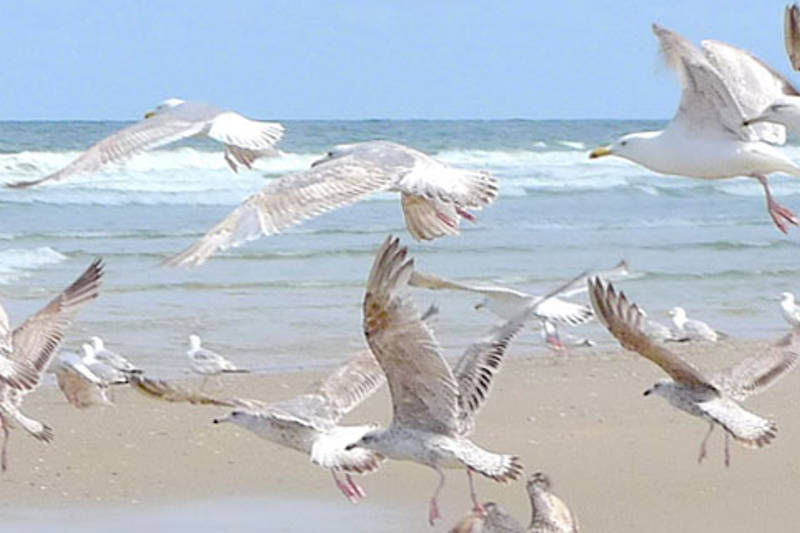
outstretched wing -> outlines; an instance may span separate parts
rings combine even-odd
[[[209,137],[219,141],[226,145],[257,152],[267,152],[272,151],[274,146],[282,137],[284,133],[284,127],[279,123],[256,121],[248,119],[237,113],[230,111],[225,111],[215,116],[211,122],[208,132]]]
[[[436,433],[457,434],[458,397],[459,389],[451,370],[441,354],[439,346],[430,329],[422,320],[406,288],[414,268],[413,259],[407,257],[407,248],[400,247],[398,239],[390,236],[378,251],[368,279],[363,306],[363,327],[368,344],[385,374],[389,385],[394,409],[394,424]]]
[[[796,4],[786,7],[784,23],[785,41],[785,47],[793,69],[800,72],[800,7]]]
[[[238,246],[252,240],[277,233],[304,220],[337,208],[354,203],[370,193],[389,187],[395,176],[390,170],[349,155],[316,165],[305,171],[285,176],[274,181],[261,191],[253,195],[193,244],[164,263],[171,266],[198,266],[217,251]]]
[[[520,330],[529,316],[529,312],[524,312],[515,319],[504,322],[495,326],[484,336],[471,344],[459,360],[453,370],[459,389],[459,397],[460,417],[467,425],[463,428],[465,433],[471,431],[472,421],[489,396],[495,375],[499,372],[505,352],[510,341]]]
[[[44,371],[50,362],[79,309],[85,304],[98,296],[103,273],[103,261],[97,258],[80,277],[43,308],[29,318],[13,332],[13,360],[29,365],[37,371],[36,381],[29,388],[35,387],[39,382]]]
[[[596,278],[588,282],[590,298],[598,318],[623,347],[636,352],[659,366],[673,379],[686,385],[704,389],[716,390],[694,366],[649,338],[643,330],[644,317],[636,304],[630,304],[622,291],[618,295],[610,282],[605,287],[601,280]]]
[[[773,422],[747,411],[730,398],[722,397],[717,397],[710,400],[698,403],[697,406],[716,422],[737,441],[748,447],[762,447],[768,444],[776,437],[777,425]]]
[[[187,389],[166,381],[146,377],[140,374],[134,374],[129,377],[129,384],[135,390],[147,396],[164,401],[176,403],[189,403],[195,405],[209,405],[229,407],[243,407],[242,400],[236,400],[220,399],[197,392],[191,391]]]

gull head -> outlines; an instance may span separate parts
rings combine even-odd
[[[800,97],[785,96],[776,99],[758,115],[743,121],[743,126],[747,126],[761,122],[770,122],[780,124],[785,126],[791,128],[800,121]]]
[[[662,396],[668,396],[670,392],[674,387],[674,382],[668,379],[664,379],[658,381],[650,388],[644,391],[643,394],[645,396],[649,396],[650,394],[654,394]]]
[[[536,472],[527,479],[526,486],[528,492],[531,493],[536,489],[543,490],[549,490],[551,487],[551,482],[548,476],[541,472]]]
[[[379,437],[383,430],[372,430],[367,432],[357,441],[345,446],[345,451],[350,451],[356,448],[361,448],[379,451],[378,449],[380,441]]]
[[[179,98],[168,98],[160,103],[152,110],[147,112],[144,116],[145,119],[147,119],[157,115],[160,113],[181,105],[185,103],[185,101]]]
[[[795,298],[792,292],[784,292],[782,293],[781,294],[781,303],[790,304],[794,304]]]
[[[84,358],[87,359],[94,359],[95,357],[95,350],[92,345],[91,345],[87,343],[83,343],[82,345],[82,349],[84,354]]]
[[[201,345],[201,341],[200,337],[195,334],[190,334],[189,337],[190,348],[191,350],[195,350],[199,349]]]
[[[610,155],[614,155],[620,157],[636,162],[642,163],[642,159],[648,159],[647,155],[652,144],[652,140],[658,136],[661,132],[637,132],[622,136],[610,145],[596,148],[589,153],[589,159],[595,159]]]
[[[314,167],[320,164],[339,158],[348,154],[352,152],[356,146],[355,144],[340,144],[342,145],[337,145],[330,149],[323,158],[312,162],[311,167]]]
[[[249,429],[255,420],[256,416],[243,410],[234,410],[228,416],[213,419],[213,424],[232,423]]]
[[[686,320],[686,313],[684,309],[680,306],[676,306],[671,309],[666,314],[676,320]]]
[[[89,339],[95,351],[99,351],[104,349],[104,344],[101,338],[96,336],[94,336]]]

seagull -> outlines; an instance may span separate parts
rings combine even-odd
[[[781,172],[800,177],[800,167],[766,142],[784,143],[786,134],[782,127],[762,124],[744,125],[745,113],[758,113],[767,102],[763,101],[762,85],[750,83],[756,76],[740,63],[731,60],[733,47],[714,41],[702,41],[702,51],[678,34],[654,24],[653,30],[659,40],[667,64],[677,73],[682,85],[681,103],[676,114],[664,130],[632,133],[621,137],[611,145],[594,149],[590,154],[590,158],[614,155],[628,159],[658,173],[713,180],[741,176],[756,178],[764,188],[769,214],[780,231],[787,233],[789,224],[798,225],[798,219],[792,211],[780,205],[773,199],[767,180],[769,173]],[[772,70],[762,64],[762,70]],[[759,62],[754,57],[750,63]]]
[[[408,285],[434,290],[451,289],[481,294],[484,298],[474,306],[476,310],[485,308],[502,319],[509,320],[529,309],[529,315],[542,321],[574,326],[588,322],[594,317],[590,306],[569,302],[556,296],[570,297],[585,291],[588,274],[582,274],[545,296],[537,296],[514,289],[494,285],[472,284],[458,282],[420,271],[414,270]],[[610,269],[596,273],[604,278],[615,279],[631,275],[627,262],[623,260]]]
[[[793,293],[789,292],[784,292],[781,294],[782,298],[780,304],[783,317],[793,327],[800,326],[800,306],[796,305]]]
[[[676,340],[672,330],[666,326],[648,318],[645,310],[640,308],[640,312],[644,319],[641,324],[642,331],[652,340],[659,342],[664,342],[674,340]]]
[[[523,527],[508,511],[499,504],[492,502],[485,503],[486,514],[482,514],[473,512],[464,517],[449,533],[579,533],[578,521],[565,502],[551,491],[551,483],[549,477],[543,473],[538,472],[533,474],[528,478],[526,486],[532,509],[532,516],[531,521],[527,528]]]
[[[401,192],[401,202],[408,230],[416,240],[429,240],[458,233],[459,219],[476,220],[468,209],[479,209],[492,203],[498,192],[496,180],[486,171],[463,170],[445,165],[419,151],[395,142],[377,140],[336,146],[307,170],[287,175],[270,183],[267,187],[250,197],[191,246],[164,262],[171,266],[198,266],[217,251],[238,246],[248,241],[277,233],[306,219],[355,202],[377,191]]]
[[[142,373],[142,370],[138,368],[124,357],[116,353],[105,348],[103,340],[99,336],[94,336],[89,339],[92,345],[96,359],[122,372],[130,374],[133,373]]]
[[[127,374],[104,362],[98,359],[95,353],[93,346],[87,343],[82,343],[82,349],[83,353],[82,360],[88,369],[99,378],[107,385],[124,384],[128,382]]]
[[[604,286],[600,280],[591,280],[589,284],[590,297],[599,319],[624,348],[634,351],[661,367],[672,379],[660,380],[644,392],[645,396],[652,394],[660,395],[676,408],[703,419],[709,423],[709,428],[701,444],[698,461],[705,459],[707,442],[716,424],[725,430],[725,465],[730,466],[729,436],[747,447],[764,447],[776,437],[777,424],[744,409],[739,402],[768,388],[795,367],[798,361],[798,345],[796,337],[800,334],[800,329],[794,329],[759,355],[747,358],[732,367],[707,378],[690,363],[647,337],[640,328],[643,318],[638,305],[629,303],[623,292],[617,293],[611,284]]]
[[[784,27],[785,47],[793,69],[800,72],[800,8],[796,3],[785,8]]]
[[[369,350],[363,350],[348,360],[322,381],[315,384],[305,393],[288,400],[267,404],[253,400],[219,400],[197,393],[193,393],[162,381],[154,380],[138,375],[131,376],[131,385],[141,392],[164,400],[217,405],[236,408],[227,417],[215,419],[214,423],[230,422],[251,431],[260,437],[308,455],[313,463],[331,471],[335,483],[348,500],[355,503],[366,495],[364,491],[352,478],[350,474],[363,474],[376,470],[384,458],[378,453],[363,449],[345,450],[345,446],[376,426],[372,425],[350,426],[339,425],[340,419],[380,388],[385,381],[383,373]]]
[[[210,376],[218,376],[223,373],[248,373],[249,370],[239,368],[233,363],[222,356],[201,346],[201,340],[199,336],[193,334],[189,336],[190,348],[186,353],[189,359],[190,367],[195,373],[205,376],[201,387],[201,391],[205,386]]]
[[[372,352],[386,375],[393,404],[393,420],[388,429],[371,430],[345,447],[346,450],[367,449],[393,459],[414,461],[434,469],[439,476],[439,484],[430,500],[428,520],[432,526],[439,516],[438,496],[445,484],[443,468],[466,468],[470,485],[471,498],[476,510],[482,509],[474,490],[472,475],[473,470],[495,481],[504,482],[517,479],[523,471],[517,457],[486,451],[467,438],[474,428],[476,414],[489,395],[494,375],[498,372],[505,351],[511,339],[522,327],[527,315],[521,315],[494,327],[484,337],[470,345],[454,368],[448,365],[431,330],[421,319],[415,304],[407,295],[407,285],[415,269],[406,247],[400,247],[399,239],[389,236],[378,252],[368,279],[363,306],[363,322],[365,335]]]
[[[4,472],[7,468],[7,450],[11,420],[17,422],[34,437],[45,442],[51,441],[53,437],[52,429],[47,425],[27,417],[19,410],[25,395],[38,387],[67,330],[81,307],[98,296],[103,273],[102,259],[96,259],[79,278],[41,309],[11,332],[5,311],[0,312],[0,345],[5,356],[0,358],[0,421],[3,433],[2,450],[0,454],[0,467]]]
[[[109,393],[109,385],[88,368],[81,357],[77,353],[61,351],[54,362],[54,372],[60,389],[69,403],[78,408],[87,408],[94,404],[107,405],[113,405]]]
[[[95,172],[110,162],[117,163],[141,152],[194,136],[205,136],[223,143],[225,147],[224,158],[232,170],[238,172],[239,165],[251,168],[253,162],[259,157],[274,151],[274,146],[283,135],[284,127],[278,123],[255,121],[246,118],[236,112],[220,109],[202,102],[185,101],[178,98],[168,98],[147,114],[143,120],[116,132],[93,145],[84,153],[64,168],[40,179],[7,184],[12,188],[26,188],[47,182],[64,180],[76,175]]]
[[[724,333],[718,332],[702,321],[687,318],[686,312],[682,307],[676,306],[667,313],[671,316],[674,327],[672,334],[672,338],[676,340],[705,341],[716,342],[727,337]]]

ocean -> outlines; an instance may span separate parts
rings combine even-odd
[[[361,307],[363,287],[375,250],[390,232],[410,246],[420,269],[457,279],[498,283],[541,294],[585,270],[609,267],[625,257],[636,275],[619,285],[655,319],[668,323],[665,311],[676,305],[736,337],[761,338],[775,336],[785,329],[777,302],[780,292],[798,289],[800,228],[784,237],[769,220],[760,184],[745,178],[713,182],[660,176],[616,157],[588,160],[588,150],[627,132],[662,127],[660,121],[471,121],[365,121],[285,121],[286,134],[277,157],[259,160],[253,170],[232,174],[223,159],[220,145],[208,140],[192,140],[143,154],[97,173],[27,190],[0,189],[0,298],[15,325],[78,275],[96,256],[105,258],[107,271],[101,298],[83,309],[64,346],[76,350],[88,335],[101,335],[109,348],[126,355],[153,373],[172,376],[185,374],[189,333],[200,334],[207,346],[254,370],[271,372],[329,365],[363,346]],[[385,138],[408,144],[452,165],[490,170],[500,181],[500,197],[472,223],[463,221],[461,236],[416,244],[405,231],[397,194],[381,193],[355,205],[323,215],[283,232],[215,256],[194,270],[161,267],[158,263],[192,243],[248,196],[285,173],[304,170],[333,144]],[[0,122],[0,183],[34,179],[63,167],[92,143],[124,126],[126,122]],[[475,295],[413,291],[421,307],[435,301],[440,308],[436,331],[449,354],[454,356],[494,320],[473,308]],[[778,176],[771,180],[775,194],[785,206],[800,210],[800,180]],[[534,327],[515,343],[516,354],[546,354]],[[611,346],[610,337],[594,324],[569,331]],[[800,144],[793,142],[783,148],[790,157],[800,160]]]

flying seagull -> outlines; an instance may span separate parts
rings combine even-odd
[[[511,339],[522,327],[527,314],[499,324],[468,348],[454,368],[448,365],[431,330],[423,321],[413,301],[407,294],[407,286],[414,269],[414,263],[405,247],[400,247],[398,239],[390,236],[379,249],[369,276],[363,306],[363,325],[367,342],[386,376],[393,404],[393,420],[388,429],[370,430],[347,446],[346,450],[367,449],[392,459],[413,461],[436,469],[440,481],[430,501],[428,519],[431,526],[439,516],[438,495],[446,483],[442,468],[465,468],[468,474],[472,501],[476,509],[482,509],[474,490],[472,475],[473,470],[495,481],[504,482],[517,479],[523,471],[517,457],[487,451],[473,443],[468,437],[474,428],[476,414],[488,397],[494,376],[499,371],[504,353]]]
[[[590,158],[614,155],[628,159],[659,173],[711,180],[743,176],[756,178],[764,188],[769,214],[780,231],[788,232],[788,224],[798,225],[798,219],[792,211],[780,205],[773,199],[767,180],[769,173],[781,172],[800,177],[800,167],[766,142],[781,143],[785,142],[785,128],[774,124],[744,125],[745,118],[761,111],[769,103],[763,77],[748,70],[748,65],[761,62],[751,57],[749,63],[737,62],[736,48],[714,41],[702,41],[702,51],[680,35],[655,24],[653,30],[660,42],[662,53],[669,67],[676,71],[682,86],[681,102],[674,117],[664,130],[632,133],[622,136],[610,146],[597,148],[590,153]],[[784,90],[797,94],[790,84]],[[773,71],[761,63],[761,71]]]
[[[649,338],[641,329],[643,317],[637,304],[630,304],[623,293],[617,293],[610,283],[606,286],[599,280],[591,280],[589,284],[589,293],[598,318],[623,347],[636,352],[661,367],[672,379],[661,380],[643,393],[660,395],[676,408],[703,419],[709,423],[709,428],[701,444],[698,463],[706,456],[706,444],[715,426],[719,424],[725,431],[725,466],[730,465],[729,436],[748,447],[764,447],[776,437],[777,425],[773,422],[741,408],[739,402],[766,389],[796,366],[799,346],[796,339],[800,333],[800,329],[794,329],[761,354],[745,359],[731,368],[709,377],[705,376],[690,363]]]
[[[64,168],[40,179],[9,184],[13,188],[26,188],[50,181],[60,181],[76,175],[95,172],[108,163],[120,162],[143,151],[153,149],[176,141],[194,136],[205,136],[223,143],[225,147],[224,158],[232,170],[238,171],[239,164],[250,169],[253,162],[262,155],[274,152],[274,146],[282,137],[284,130],[282,124],[250,120],[235,112],[221,109],[202,102],[185,101],[177,98],[168,98],[147,114],[143,120],[116,132],[93,145],[84,153]]]
[[[315,384],[305,393],[288,400],[267,404],[254,400],[231,399],[222,400],[189,391],[165,382],[135,375],[130,378],[132,386],[141,392],[167,401],[217,405],[235,408],[227,417],[215,419],[215,423],[230,422],[248,429],[260,437],[308,455],[313,463],[331,471],[335,484],[350,501],[355,502],[366,496],[363,489],[351,478],[351,474],[362,474],[377,470],[383,458],[380,454],[364,449],[345,450],[345,446],[368,431],[374,429],[375,425],[348,426],[338,425],[341,418],[375,392],[385,381],[382,371],[369,350],[363,350],[352,357],[323,380]]]
[[[473,511],[462,519],[455,527],[451,529],[450,533],[579,533],[578,521],[565,502],[551,491],[551,479],[545,474],[537,471],[528,478],[526,486],[532,510],[532,516],[528,527],[524,527],[504,508],[499,504],[492,502],[484,504],[487,513],[481,514]]]
[[[250,197],[191,246],[164,263],[173,266],[198,266],[217,251],[241,245],[248,241],[277,233],[306,219],[356,202],[377,191],[395,191],[401,193],[401,202],[408,230],[416,240],[429,240],[458,233],[460,218],[475,220],[469,209],[479,209],[493,202],[497,194],[497,182],[488,172],[464,170],[448,166],[415,149],[390,141],[369,141],[336,146],[322,159],[313,163],[310,169],[276,179],[261,191]]]
[[[99,259],[93,262],[79,278],[35,314],[31,316],[12,332],[5,311],[0,311],[0,345],[6,357],[11,358],[12,369],[25,368],[24,379],[4,379],[0,384],[0,423],[3,433],[2,450],[0,454],[0,466],[4,472],[7,467],[7,448],[11,421],[17,422],[37,439],[48,442],[53,438],[52,429],[46,425],[23,415],[19,409],[26,394],[38,387],[67,330],[81,307],[98,296],[103,272],[103,261]],[[0,370],[4,367],[7,360],[4,356],[0,361]]]

